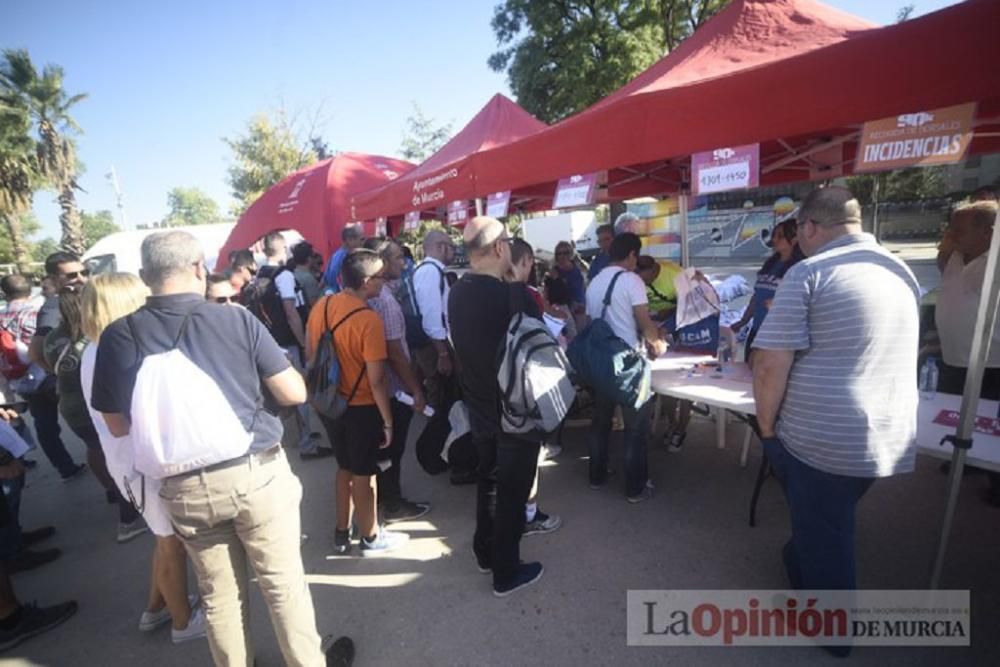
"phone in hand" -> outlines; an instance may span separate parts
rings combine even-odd
[[[24,413],[28,411],[28,403],[25,401],[19,401],[19,402],[0,404],[0,409],[8,410],[15,412],[19,415],[23,415]]]

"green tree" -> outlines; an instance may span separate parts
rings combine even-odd
[[[29,211],[9,216],[20,231],[21,237],[20,241],[23,245],[24,257],[19,260],[15,251],[13,237],[5,234],[0,234],[0,264],[16,264],[19,273],[30,273],[29,265],[33,258],[33,251],[36,244],[32,243],[31,239],[40,229],[40,225],[34,214]],[[5,217],[5,223],[9,224],[10,220]]]
[[[617,0],[590,0],[586,2],[535,2],[531,0],[506,0],[495,8],[491,25],[501,48],[488,59],[489,66],[495,71],[506,71],[510,87],[522,107],[543,121],[552,123],[590,106],[629,81],[682,41],[726,4],[729,0],[652,0],[624,2]]]
[[[336,155],[336,151],[331,151],[327,143],[319,136],[314,136],[309,137],[309,143],[316,156],[316,159],[320,161],[328,159]]]
[[[218,223],[222,220],[217,203],[208,195],[198,188],[175,187],[167,194],[167,201],[169,212],[164,221],[167,226],[175,226],[198,225]]]
[[[233,163],[228,170],[228,180],[235,202],[233,213],[238,216],[269,188],[289,174],[316,161],[317,156],[309,140],[301,141],[297,138],[294,128],[283,111],[279,110],[273,116],[265,113],[258,114],[251,119],[244,134],[231,138],[223,138],[224,143],[233,151]]]
[[[419,163],[431,156],[447,143],[452,133],[452,123],[438,126],[434,120],[425,116],[420,107],[412,101],[413,113],[406,119],[406,127],[400,148],[401,155],[408,160]]]
[[[58,194],[57,199],[61,209],[62,247],[81,255],[84,249],[83,235],[76,201],[77,179],[80,169],[72,136],[81,130],[70,114],[71,108],[86,98],[87,94],[69,96],[63,88],[64,71],[61,67],[49,64],[39,73],[25,49],[6,49],[4,53],[4,62],[0,64],[0,85],[6,93],[18,98],[27,109],[38,135],[37,148],[37,164],[39,173]]]
[[[101,239],[113,233],[121,231],[120,227],[114,222],[113,214],[108,210],[100,210],[94,213],[88,213],[81,211],[80,215],[85,247],[89,248]]]
[[[864,174],[847,177],[847,186],[863,206],[875,203],[876,198],[875,185],[877,179],[878,185],[877,199],[879,203],[912,201],[938,198],[947,195],[949,191],[947,176],[948,172],[946,166],[915,167],[876,174]]]
[[[60,249],[60,245],[55,240],[50,237],[46,237],[32,245],[32,257],[35,262],[44,262],[47,257]]]
[[[0,255],[3,263],[14,263],[20,273],[28,272],[30,259],[30,232],[23,227],[23,216],[30,208],[37,178],[37,162],[34,151],[34,142],[30,136],[30,119],[26,108],[17,97],[3,90],[0,94],[0,220],[8,234],[0,239]]]

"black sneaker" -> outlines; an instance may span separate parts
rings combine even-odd
[[[476,561],[477,567],[478,572],[482,574],[488,574],[492,572],[492,568],[487,559],[480,557],[473,548],[473,554]]]
[[[53,526],[47,526],[33,530],[27,531],[22,531],[22,544],[25,549],[50,538],[55,534],[56,530]]]
[[[78,478],[87,470],[87,465],[82,463],[74,466],[70,472],[65,475],[61,475],[61,481],[65,483],[69,482]]]
[[[670,436],[668,441],[667,450],[670,453],[677,453],[682,451],[684,442],[686,438],[686,432],[673,432]]]
[[[350,530],[343,530],[335,529],[333,553],[339,555],[348,555],[352,547],[351,540],[351,535]]]
[[[494,596],[500,598],[508,596],[518,590],[526,587],[538,581],[542,576],[544,569],[541,563],[537,562],[520,564],[516,573],[512,579],[505,584],[501,585],[494,584]]]
[[[6,561],[6,566],[8,573],[13,574],[32,570],[47,564],[55,560],[61,556],[61,550],[57,548],[53,548],[39,551],[34,551],[25,549],[12,558]]]
[[[549,515],[539,510],[536,510],[535,518],[530,522],[526,522],[524,527],[523,536],[527,536],[537,534],[544,534],[553,532],[561,526],[561,518],[557,515]]]
[[[386,508],[383,512],[383,519],[387,524],[390,523],[412,520],[422,517],[430,511],[430,506],[426,504],[421,504],[405,500],[402,500],[397,508]]]
[[[350,667],[353,663],[355,656],[355,647],[353,641],[348,637],[344,636],[337,639],[331,643],[332,635],[324,638],[322,645],[326,660],[327,667]]]
[[[77,610],[77,604],[75,600],[47,607],[39,607],[34,603],[21,605],[21,619],[15,627],[9,630],[0,630],[0,652],[14,647],[34,636],[41,634],[61,624],[73,615]]]

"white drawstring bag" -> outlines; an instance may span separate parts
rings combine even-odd
[[[172,349],[154,354],[146,353],[136,377],[131,404],[131,434],[137,471],[150,478],[161,479],[246,455],[252,440],[252,434],[245,429],[216,382],[177,348],[188,322],[189,316],[185,319]],[[143,350],[143,345],[136,335],[129,316],[128,323],[137,344]]]
[[[690,267],[674,276],[674,284],[677,295],[676,328],[680,329],[720,313],[720,301],[719,296],[709,281],[696,268]]]

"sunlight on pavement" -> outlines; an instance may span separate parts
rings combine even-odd
[[[363,557],[365,558],[388,559],[408,561],[427,562],[452,555],[452,549],[446,545],[444,540],[440,538],[418,538],[411,540],[403,547],[398,550],[382,554]],[[327,555],[324,560],[331,561],[345,560],[358,557],[355,555],[344,556],[338,555]],[[401,532],[405,532],[404,528],[405,524],[399,524]],[[358,554],[357,546],[353,553]]]
[[[325,585],[356,588],[380,588],[401,587],[413,582],[421,577],[421,573],[396,573],[392,574],[362,575],[333,575],[311,574],[306,577],[308,583],[314,585]]]

